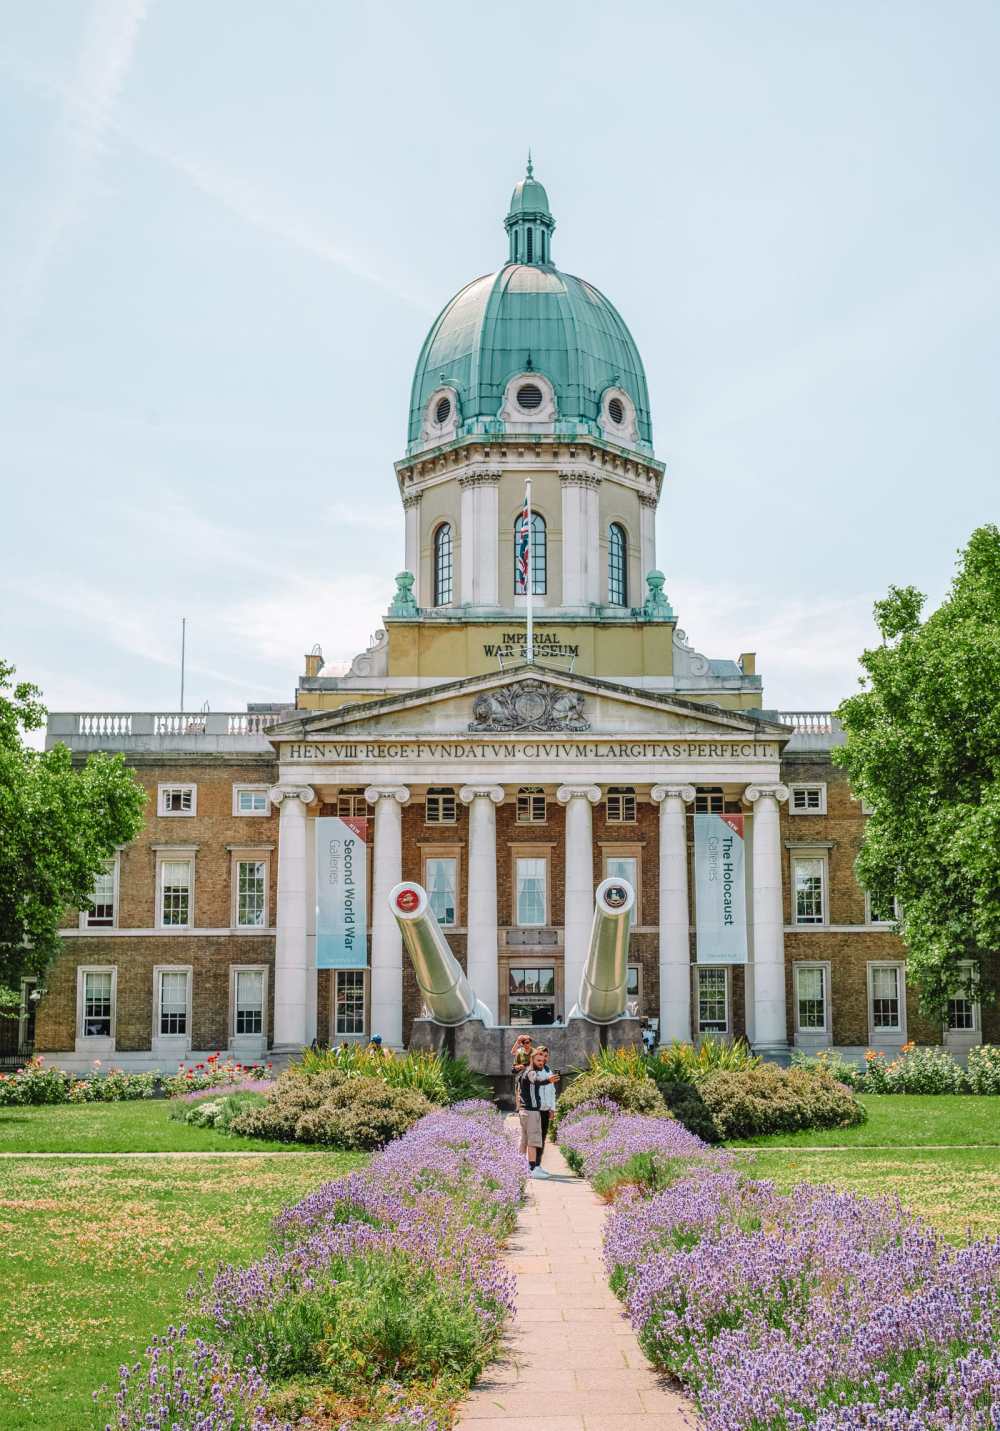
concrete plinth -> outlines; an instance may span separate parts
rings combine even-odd
[[[590,1057],[604,1047],[616,1048],[641,1045],[641,1020],[625,1017],[609,1025],[598,1026],[582,1018],[572,1020],[566,1025],[521,1027],[509,1026],[485,1027],[479,1020],[471,1020],[454,1028],[447,1028],[428,1019],[415,1019],[410,1044],[410,1050],[430,1050],[464,1058],[475,1071],[487,1077],[496,1078],[509,1076],[512,1067],[511,1048],[519,1034],[529,1033],[535,1043],[544,1043],[550,1051],[550,1067],[555,1071],[564,1072],[585,1067]]]

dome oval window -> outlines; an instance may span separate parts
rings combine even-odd
[[[608,404],[608,414],[611,422],[618,426],[623,425],[625,418],[625,409],[621,399],[616,396],[611,398]]]
[[[444,425],[448,420],[451,414],[452,408],[451,398],[443,395],[438,401],[435,408],[435,420],[438,425]]]
[[[525,383],[518,388],[517,395],[518,405],[525,411],[536,411],[541,405],[544,398],[541,390],[535,383]]]

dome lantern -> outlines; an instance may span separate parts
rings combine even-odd
[[[546,265],[551,263],[551,236],[555,226],[544,186],[534,178],[532,157],[529,149],[525,178],[517,183],[512,194],[508,213],[504,221],[509,241],[508,261],[513,263]]]

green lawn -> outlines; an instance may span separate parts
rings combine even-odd
[[[208,1129],[199,1129],[170,1118],[170,1109],[177,1106],[166,1100],[143,1100],[134,1102],[0,1108],[0,1152],[148,1152],[216,1150],[288,1150],[288,1145],[266,1140],[238,1137]]]
[[[745,1140],[731,1146],[860,1147],[950,1145],[1000,1146],[1000,1097],[959,1095],[861,1095],[868,1117],[864,1124],[846,1129],[816,1130],[780,1134]]]
[[[265,1249],[269,1224],[277,1211],[329,1179],[365,1162],[362,1155],[330,1153],[309,1157],[290,1152],[283,1158],[75,1160],[0,1159],[0,1286],[5,1296],[0,1326],[0,1431],[70,1431],[104,1425],[111,1413],[107,1400],[97,1412],[90,1394],[103,1384],[115,1391],[118,1364],[141,1353],[151,1335],[189,1315],[185,1294],[201,1267],[211,1269],[219,1259],[247,1262]],[[168,1139],[168,1126],[193,1135],[179,1125],[167,1125],[162,1105],[141,1104],[24,1110],[38,1121],[38,1141],[86,1143],[80,1122],[61,1123],[53,1115],[126,1113],[137,1140]],[[124,1125],[112,1118],[101,1122],[115,1141],[125,1141]],[[138,1113],[149,1117],[150,1131],[144,1139]],[[218,1147],[218,1135],[200,1135]],[[19,1139],[30,1136],[20,1124]]]

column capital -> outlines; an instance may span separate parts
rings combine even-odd
[[[602,478],[600,474],[583,470],[571,470],[560,473],[560,484],[565,487],[576,486],[596,490],[601,486]]]
[[[599,787],[595,785],[563,785],[558,788],[556,795],[558,802],[564,805],[568,804],[571,800],[581,798],[586,800],[592,805],[598,803],[601,798],[601,792]]]
[[[690,804],[694,801],[696,793],[695,788],[689,785],[653,785],[649,796],[653,802],[658,804],[673,799],[679,799],[686,804]]]
[[[302,805],[306,806],[314,802],[316,798],[315,792],[312,787],[306,786],[279,785],[270,788],[268,792],[269,801],[273,804],[280,806],[284,800],[301,801]]]
[[[418,491],[413,493],[408,493],[402,497],[402,503],[404,510],[416,509],[420,506],[422,495],[422,491]]]
[[[505,792],[502,786],[496,785],[466,785],[459,790],[459,798],[463,804],[470,805],[477,798],[487,798],[495,805],[502,804]]]
[[[784,803],[789,798],[789,789],[784,785],[779,783],[767,785],[751,785],[746,788],[743,798],[748,803],[755,804],[762,798],[770,798],[779,803]]]
[[[394,800],[401,805],[406,804],[410,796],[410,791],[408,787],[401,785],[373,785],[366,788],[364,792],[365,799],[369,804],[376,805],[381,800]]]
[[[485,467],[472,467],[458,477],[458,484],[460,488],[484,485],[494,485],[500,482],[502,475],[502,469],[493,469]]]

